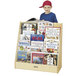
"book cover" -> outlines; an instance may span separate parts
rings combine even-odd
[[[45,38],[46,29],[46,26],[44,25],[40,25],[39,23],[38,28],[37,34],[41,34],[44,35]]]
[[[47,52],[54,53],[54,51],[58,51],[58,46],[57,42],[46,42],[46,44]]]
[[[17,60],[18,61],[20,61],[25,62],[27,57],[27,53],[23,51],[18,51]]]
[[[44,54],[44,64],[50,65],[54,65],[57,66],[57,55],[51,54]]]
[[[18,50],[25,51],[30,51],[30,42],[23,42],[19,41],[18,48]]]
[[[39,64],[43,64],[44,62],[44,54],[38,53],[32,53],[32,63]]]
[[[44,39],[44,50],[45,48],[47,52],[52,53],[57,53],[59,48],[59,42],[54,40],[49,39],[51,40],[46,39],[45,41]]]
[[[44,35],[35,34],[31,34],[31,41],[44,41]]]
[[[30,43],[30,35],[25,34],[21,34],[20,37],[20,41],[29,41]]]
[[[21,31],[33,31],[35,35],[36,33],[37,35],[37,24],[35,23],[27,23],[29,24],[25,23],[23,24],[22,25]],[[20,33],[23,34],[23,33],[24,32]]]
[[[60,28],[53,28],[49,26],[47,26],[46,29],[46,39],[50,39],[59,40],[60,38]]]
[[[31,57],[29,52],[22,51],[18,51],[17,57],[17,61],[21,62],[25,62],[30,63]]]

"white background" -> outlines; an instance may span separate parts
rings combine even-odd
[[[35,71],[26,70],[16,69],[14,68],[14,64],[16,49],[17,40],[19,28],[19,25],[20,21],[26,21],[31,18],[34,17],[38,19],[39,19],[41,13],[42,13],[45,11],[41,8],[38,7],[41,6],[44,0],[0,0],[0,76],[32,76],[30,75],[35,76],[42,76],[40,75],[45,76],[76,76],[76,7],[75,9],[76,5],[76,4],[75,0],[51,0],[53,5],[52,12],[54,12],[56,15],[59,22],[59,23],[63,23],[63,50],[61,51],[63,51],[62,55],[63,53],[62,64],[62,68],[58,74],[54,73],[43,72]]]

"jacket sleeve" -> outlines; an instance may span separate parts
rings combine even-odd
[[[54,13],[54,18],[53,16],[54,21],[52,21],[58,23],[58,21],[55,14]]]
[[[42,20],[42,13],[40,16],[40,20]]]

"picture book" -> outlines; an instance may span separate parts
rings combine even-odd
[[[53,26],[53,23],[46,21],[40,22],[42,21],[38,22],[38,27],[37,34],[41,34],[44,35],[45,38],[46,28],[48,26]]]
[[[20,36],[20,40],[23,41],[29,41],[30,43],[30,35],[22,34]]]
[[[49,53],[57,53],[59,48],[59,41],[54,40],[50,39],[44,39],[44,50],[45,50]]]
[[[31,34],[31,47],[34,48],[43,48],[44,43],[43,45],[44,38],[44,35]]]
[[[37,35],[37,24],[33,23],[27,23],[29,24],[25,23],[23,24],[22,25],[21,31],[22,33],[20,34],[23,34],[23,31],[33,31],[35,35],[36,33]]]
[[[46,29],[46,39],[50,39],[59,40],[60,38],[60,28],[53,28],[49,26],[47,26]]]
[[[39,64],[43,64],[44,62],[44,54],[38,53],[32,53],[32,63]]]
[[[18,45],[18,50],[21,51],[30,51],[30,42],[22,42],[20,41]]]
[[[17,61],[22,62],[26,62],[30,63],[30,58],[31,60],[30,56],[31,57],[29,52],[22,51],[18,51],[17,57]]]
[[[31,34],[31,41],[44,41],[44,35],[35,34]]]
[[[51,65],[55,65],[56,67],[57,63],[57,55],[52,54],[54,55],[50,54],[44,54],[44,64]]]
[[[45,38],[46,29],[46,26],[42,25],[38,25],[37,35],[38,34],[44,35]]]

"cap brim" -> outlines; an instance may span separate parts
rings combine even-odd
[[[38,7],[40,8],[44,7],[42,6]]]

